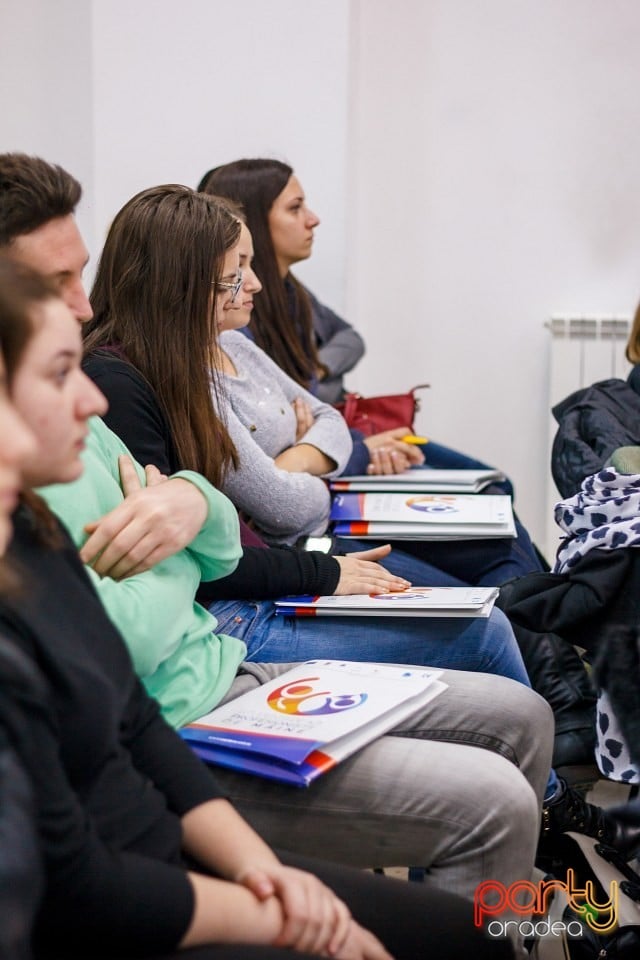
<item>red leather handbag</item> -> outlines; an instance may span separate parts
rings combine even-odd
[[[355,393],[347,393],[343,402],[335,406],[341,412],[348,426],[358,430],[367,437],[388,430],[404,426],[413,429],[415,414],[420,408],[420,400],[414,395],[417,390],[428,388],[430,384],[420,384],[403,394],[368,397]]]

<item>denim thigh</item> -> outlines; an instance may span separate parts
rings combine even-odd
[[[353,617],[303,618],[276,616],[273,601],[217,601],[208,608],[218,621],[217,632],[241,638],[247,646],[246,661],[269,663],[297,662],[318,657],[410,664],[459,669],[502,675],[529,685],[528,677],[511,626],[502,612],[495,608],[489,618],[426,618],[422,617],[374,618]]]

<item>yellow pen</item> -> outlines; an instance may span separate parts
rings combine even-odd
[[[417,445],[422,445],[427,443],[430,441],[426,437],[409,434],[402,437],[401,441],[405,443]]]

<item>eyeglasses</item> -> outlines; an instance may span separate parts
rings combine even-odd
[[[218,281],[213,281],[212,284],[221,290],[227,290],[231,292],[230,301],[231,303],[235,302],[238,294],[242,286],[243,280],[242,272],[240,269],[236,280],[232,282]]]

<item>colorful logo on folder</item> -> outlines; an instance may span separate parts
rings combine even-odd
[[[421,495],[406,499],[406,505],[412,509],[428,513],[439,514],[443,514],[457,512],[457,508],[455,505],[455,498],[444,496]]]
[[[387,602],[392,601],[423,600],[428,596],[429,590],[425,589],[422,593],[413,593],[409,591],[399,592],[391,592],[384,594],[371,594],[369,595],[371,599]]]
[[[367,700],[367,693],[351,694],[334,694],[326,690],[320,691],[315,689],[313,684],[318,681],[319,677],[308,677],[285,684],[273,691],[268,697],[267,702],[270,708],[277,712],[290,715],[305,716],[313,716],[335,714],[358,707]]]

